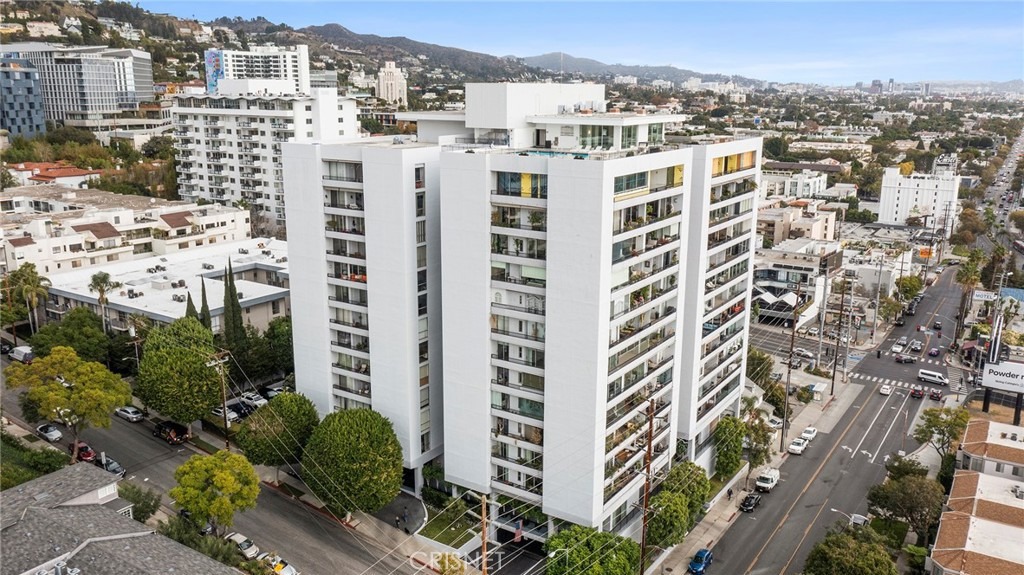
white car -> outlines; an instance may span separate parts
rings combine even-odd
[[[818,430],[814,427],[808,427],[802,432],[800,437],[808,442],[810,442],[814,440],[818,432]]]
[[[51,424],[44,424],[37,427],[36,429],[48,442],[56,442],[62,440],[62,432],[55,426]]]
[[[275,554],[267,553],[261,553],[257,558],[257,560],[266,562],[277,575],[300,575],[300,573],[290,564]]]
[[[238,551],[247,559],[252,559],[259,554],[259,549],[252,540],[240,533],[232,532],[225,536],[225,539],[236,544]]]
[[[144,417],[142,411],[133,406],[123,406],[115,409],[115,415],[124,419],[130,422],[140,422]]]
[[[903,352],[904,350],[904,346],[897,343],[893,345],[890,349],[891,353],[898,354]]]
[[[820,333],[818,327],[810,327],[808,331],[808,335],[812,336],[816,336]]]
[[[787,451],[792,454],[801,455],[805,450],[808,444],[808,440],[801,438],[796,438],[788,445]]]
[[[879,389],[879,393],[882,395],[887,395],[885,396],[891,395],[893,389],[891,385],[882,385]]]
[[[795,348],[793,354],[797,356],[809,359],[814,359],[814,354],[808,350],[803,348]]]
[[[239,415],[233,410],[229,408],[227,410],[227,418],[229,422],[237,422],[239,419]],[[220,420],[222,420],[224,416],[224,412],[222,407],[217,407],[211,410],[211,412],[214,416]]]
[[[254,408],[259,408],[268,403],[268,400],[254,392],[246,392],[240,395],[240,400],[244,403]]]

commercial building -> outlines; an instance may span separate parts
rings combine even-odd
[[[255,46],[248,50],[209,49],[204,52],[207,90],[209,94],[219,94],[219,83],[226,78],[239,80],[250,79],[279,80],[289,82],[290,88],[283,93],[293,94],[309,94],[311,89],[309,57],[307,45],[286,46]]]
[[[880,192],[879,217],[877,223],[895,225],[906,225],[909,218],[918,218],[925,227],[944,230],[942,236],[947,237],[954,231],[958,224],[958,179],[955,173],[945,171],[935,174],[912,173],[908,175],[901,174],[899,167],[884,168]]]
[[[72,309],[81,306],[87,307],[99,315],[101,311],[97,299],[97,293],[89,288],[92,275],[99,271],[107,272],[123,284],[120,288],[106,294],[106,322],[114,331],[129,331],[129,315],[145,316],[157,325],[170,323],[185,316],[189,295],[197,309],[201,307],[204,288],[211,315],[213,332],[220,332],[222,324],[226,272],[230,263],[244,323],[263,331],[273,319],[289,316],[290,300],[289,293],[287,245],[284,241],[264,238],[252,238],[246,240],[216,243],[143,260],[118,261],[98,264],[91,269],[80,269],[47,275],[51,282],[46,303],[47,320],[60,320]]]
[[[27,263],[33,263],[42,275],[164,255],[222,242],[231,242],[250,238],[249,212],[240,208],[182,202],[55,185],[35,185],[5,190],[0,197],[0,211],[3,217],[0,245],[2,271],[12,271]]]
[[[825,153],[829,153],[835,151],[843,151],[850,152],[862,159],[869,159],[872,154],[872,146],[868,144],[849,142],[821,141],[795,141],[789,143],[789,149],[796,151],[801,150],[807,150]]]
[[[825,201],[805,200],[794,200],[786,198],[788,202],[785,207],[766,207],[758,210],[757,231],[762,240],[760,245],[769,248],[788,239],[803,238],[819,240],[832,240],[836,238],[837,229],[836,212],[825,210]]]
[[[408,101],[407,94],[407,81],[403,70],[396,67],[394,62],[385,62],[384,67],[380,69],[377,79],[377,86],[376,97],[390,104],[401,106],[406,105]]]
[[[843,264],[843,254],[839,242],[804,238],[781,241],[770,249],[759,249],[756,253],[754,267],[754,289],[752,300],[758,302],[759,314],[758,321],[783,325],[794,322],[794,308],[796,308],[796,327],[817,325],[829,283],[836,277]]]
[[[335,70],[310,70],[310,88],[328,88],[336,90],[339,88],[339,83],[338,72]]]
[[[82,127],[102,129],[103,124],[126,110],[138,110],[139,103],[154,100],[152,65],[150,54],[141,50],[108,48],[104,46],[67,47],[38,43],[16,43],[2,46],[3,56],[25,59],[32,63],[39,73],[46,119],[61,123],[69,119],[78,119]]]
[[[283,143],[353,139],[360,135],[355,100],[339,97],[336,90],[319,88],[305,94],[291,95],[280,92],[282,81],[268,80],[222,80],[219,93],[202,95],[180,94],[175,96],[172,112],[178,164],[178,191],[182,199],[190,201],[204,200],[229,205],[245,200],[254,213],[253,228],[256,235],[281,235],[286,225],[285,195],[281,147]]]
[[[29,138],[45,133],[46,129],[42,91],[38,70],[28,60],[12,58],[0,58],[0,111],[0,129],[7,130],[11,136],[22,136]]]
[[[823,196],[828,186],[828,176],[824,173],[805,169],[797,172],[781,170],[764,170],[759,190],[759,200],[777,195],[800,198],[812,198]]]
[[[313,400],[322,414],[344,409],[371,408],[390,418],[403,449],[404,487],[417,492],[422,484],[422,466],[442,453],[441,272],[438,146],[387,137],[346,144],[285,144],[283,154],[286,192],[289,197],[288,226],[293,296],[304,304],[293,309],[294,331],[305,335],[295,341],[296,389]]]

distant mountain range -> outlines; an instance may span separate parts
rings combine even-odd
[[[731,80],[739,85],[759,85],[761,81],[740,76],[732,76],[710,73],[702,73],[670,66],[625,65],[617,64],[606,64],[596,60],[585,58],[578,58],[564,53],[557,52],[522,58],[522,61],[531,66],[555,72],[574,73],[596,76],[635,76],[640,79],[650,81],[658,79],[681,83],[694,76],[705,81],[716,81],[723,82]]]

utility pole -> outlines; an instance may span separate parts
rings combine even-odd
[[[228,416],[228,409],[226,403],[227,397],[226,386],[226,382],[223,365],[231,353],[227,351],[221,351],[211,355],[211,361],[206,364],[208,367],[212,367],[217,370],[221,382],[222,408],[222,412],[225,440],[225,450],[230,452],[230,442],[228,438],[229,421]]]
[[[838,354],[840,342],[840,338],[842,334],[842,321],[845,307],[846,285],[846,279],[842,278],[841,303],[839,314],[839,325],[834,352],[833,365],[831,380],[831,384],[830,395],[834,396],[834,390],[837,367],[838,367]]]
[[[643,575],[646,563],[647,549],[648,517],[648,510],[651,487],[651,467],[653,455],[654,421],[655,405],[655,401],[652,397],[649,401],[647,412],[648,424],[646,444],[645,463],[645,479],[642,506],[642,518],[641,553],[639,571],[639,575]]]
[[[486,494],[481,494],[481,523],[482,527],[481,544],[481,571],[482,575],[487,575],[487,540],[488,536],[487,531],[487,498]]]
[[[942,237],[940,240],[938,260],[941,264],[943,254],[944,244],[947,239],[947,235],[946,231],[950,221],[949,216],[949,212],[952,205],[952,201],[947,201],[944,214],[942,229]]]
[[[879,264],[877,280],[876,298],[875,302],[874,317],[871,333],[871,343],[874,344],[875,340],[875,333],[878,328],[878,316],[880,309],[880,297],[882,289],[882,285],[881,278],[885,252],[883,249]]]
[[[791,383],[793,356],[795,346],[796,326],[800,304],[800,299],[802,284],[798,283],[796,292],[797,298],[794,304],[793,317],[793,329],[791,335],[786,383],[784,403],[784,407],[782,415],[782,424],[780,436],[780,451],[785,452],[785,446],[789,405],[789,394]]]
[[[828,301],[830,285],[829,266],[826,264],[825,279],[825,283],[823,293],[820,319],[819,324],[819,332],[818,336],[819,340],[818,352],[817,357],[819,366],[822,363],[823,343],[825,328],[825,320],[827,313]],[[845,223],[845,210],[841,212],[841,220],[834,237],[839,244],[840,269],[842,269],[843,260],[842,262],[841,229],[842,224]]]

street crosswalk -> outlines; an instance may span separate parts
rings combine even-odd
[[[897,355],[910,355],[916,359],[915,364],[946,365],[944,361],[940,358],[924,357],[919,357],[913,354],[895,354],[890,351],[883,351],[882,354],[883,357],[891,357]]]
[[[864,382],[903,388],[909,388],[917,383],[876,376],[869,375],[858,372],[850,373],[850,378]],[[961,370],[955,367],[950,366],[949,371],[950,391],[963,393],[965,390],[965,386],[960,384]]]

